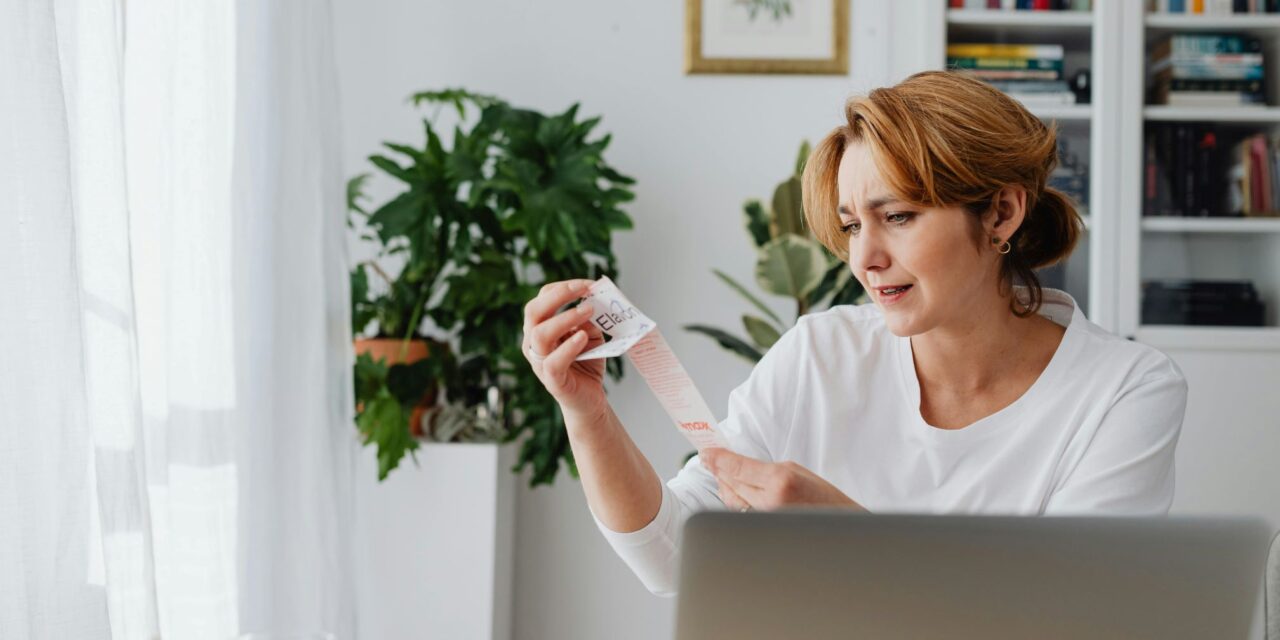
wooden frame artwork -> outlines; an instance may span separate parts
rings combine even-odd
[[[849,63],[849,0],[686,0],[686,40],[685,73],[690,74],[746,73],[751,74],[818,74],[847,75]]]

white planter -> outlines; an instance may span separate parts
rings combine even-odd
[[[509,471],[514,463],[514,447],[489,444],[424,444],[417,450],[418,465],[407,459],[381,483],[376,482],[376,457],[371,446],[362,451],[356,469],[355,535],[359,638],[383,640],[413,639],[510,640],[516,476]]]

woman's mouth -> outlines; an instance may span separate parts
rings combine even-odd
[[[895,303],[902,299],[912,289],[913,285],[908,284],[904,285],[896,285],[884,287],[877,287],[874,289],[877,301],[883,305],[887,305]]]

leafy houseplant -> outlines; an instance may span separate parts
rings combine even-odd
[[[412,95],[413,104],[435,106],[433,115],[424,119],[425,143],[422,147],[383,143],[396,156],[374,155],[368,159],[377,169],[401,183],[402,192],[380,206],[367,209],[362,203],[366,174],[347,183],[352,226],[360,223],[365,239],[379,245],[378,259],[357,265],[351,275],[353,330],[357,336],[395,338],[402,347],[387,358],[364,352],[356,360],[357,426],[365,443],[377,445],[380,480],[419,446],[413,430],[420,426],[423,437],[448,441],[486,439],[514,440],[526,433],[515,471],[532,466],[532,485],[552,483],[563,459],[574,476],[576,472],[558,405],[542,387],[519,352],[524,305],[548,281],[618,274],[610,234],[631,227],[631,220],[618,206],[633,199],[631,179],[615,171],[602,158],[611,136],[588,139],[601,118],[577,119],[578,104],[554,116],[515,107],[502,100],[456,88]],[[457,111],[449,147],[437,132],[439,112],[447,106]],[[394,277],[379,263],[392,261],[403,263]],[[615,379],[622,374],[616,358],[608,364]],[[423,358],[408,357],[411,345],[418,349]]]
[[[792,299],[796,307],[796,319],[814,309],[853,303],[863,294],[863,290],[846,265],[815,240],[805,224],[802,202],[801,175],[810,149],[807,142],[801,145],[793,174],[775,188],[771,208],[767,210],[759,200],[749,200],[744,206],[747,231],[758,250],[755,274],[756,284],[766,292]],[[720,329],[704,325],[687,325],[685,329],[712,337],[723,347],[753,362],[758,362],[768,350],[794,322],[787,323],[745,287],[720,270],[714,270],[714,274],[761,312],[764,317],[744,313],[742,320],[747,340]]]

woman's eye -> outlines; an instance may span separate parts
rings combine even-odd
[[[847,234],[852,233],[856,233],[860,228],[860,223],[852,222],[844,224],[840,227],[841,232]]]
[[[886,220],[892,224],[903,225],[910,221],[914,214],[907,212],[898,212],[896,213],[891,213],[886,215]]]

